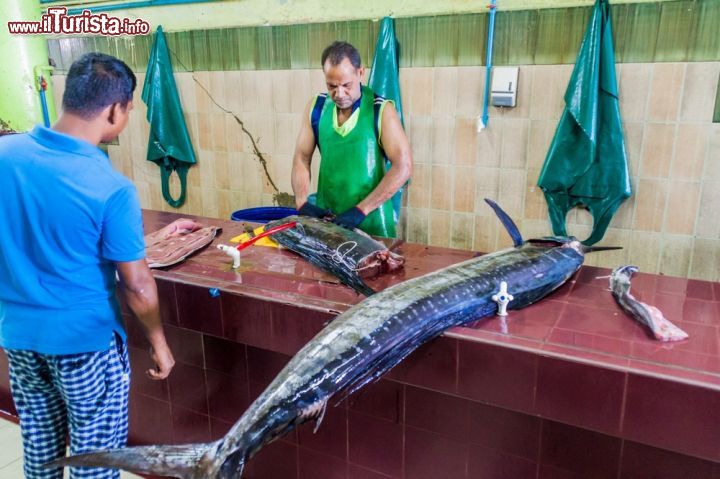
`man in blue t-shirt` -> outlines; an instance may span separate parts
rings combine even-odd
[[[12,395],[19,414],[23,440],[25,477],[31,479],[62,479],[62,469],[42,469],[43,464],[65,456],[65,440],[69,433],[72,454],[101,449],[122,447],[127,442],[129,367],[124,327],[116,296],[116,285],[139,321],[151,346],[150,355],[157,367],[146,372],[153,379],[166,379],[174,363],[160,320],[157,292],[154,279],[146,263],[141,212],[135,186],[112,168],[108,158],[96,145],[115,139],[127,124],[137,79],[127,65],[114,57],[90,52],[72,64],[67,76],[61,116],[51,129],[37,126],[31,132],[0,137],[0,344],[8,355]],[[117,470],[73,469],[70,477],[119,478]]]

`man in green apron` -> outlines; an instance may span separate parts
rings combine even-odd
[[[359,228],[369,234],[386,237],[396,237],[396,229],[391,198],[409,179],[412,168],[412,156],[408,142],[393,102],[377,95],[369,88],[360,83],[365,72],[358,51],[347,42],[334,42],[322,53],[322,64],[328,91],[313,98],[306,108],[295,151],[291,179],[299,214],[318,217],[334,217],[334,223],[350,229]],[[316,204],[308,203],[311,176],[311,161],[316,145],[321,154]],[[386,172],[384,166],[386,156],[391,166]]]

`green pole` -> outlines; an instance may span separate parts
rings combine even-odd
[[[48,49],[46,36],[40,35],[13,35],[9,33],[7,21],[39,21],[41,12],[39,0],[0,0],[0,7],[0,81],[0,119],[0,129],[7,128],[20,132],[29,130],[36,124],[43,123],[43,115],[40,98],[40,74],[48,86],[45,93],[50,122],[54,122],[56,118],[55,106],[48,62]]]

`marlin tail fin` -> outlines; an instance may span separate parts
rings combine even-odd
[[[70,456],[49,463],[43,466],[47,469],[69,466],[96,467],[122,469],[138,473],[174,477],[182,479],[193,479],[217,477],[216,472],[220,465],[215,466],[213,460],[218,442],[194,444],[161,446],[143,446],[101,451]]]

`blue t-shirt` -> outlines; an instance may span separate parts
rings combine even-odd
[[[114,332],[125,338],[122,319],[115,295],[116,281],[115,262],[135,261],[145,257],[141,211],[135,187],[128,179],[113,169],[106,155],[97,147],[77,138],[38,125],[29,133],[0,137],[0,346],[10,349],[30,350],[47,354],[69,354],[105,350]]]

